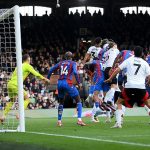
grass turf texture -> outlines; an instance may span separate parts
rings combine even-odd
[[[104,123],[104,118],[100,118],[101,122],[99,123],[91,123],[89,118],[85,118],[84,120],[88,125],[84,127],[78,126],[76,124],[76,118],[63,118],[63,127],[56,127],[56,118],[50,119],[26,119],[26,133],[0,133],[0,150],[7,150],[11,149],[18,150],[28,150],[26,149],[35,150],[79,150],[98,150],[96,149],[121,150],[141,150],[150,149],[150,126],[148,123],[150,120],[148,117],[125,117],[123,129],[110,129],[111,126],[114,125],[114,121],[109,124]],[[41,135],[30,133],[28,132],[37,132],[49,134],[57,134],[89,138],[93,139],[98,139],[99,141],[93,140],[69,138],[70,137],[60,137],[49,135]],[[100,141],[103,140],[113,140],[113,143],[106,141]],[[122,141],[128,142],[125,144],[119,143],[119,141],[124,142]],[[144,146],[135,145],[136,143],[146,145]],[[129,145],[128,143],[134,143],[133,145]]]

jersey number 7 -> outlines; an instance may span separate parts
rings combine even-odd
[[[138,75],[137,74],[141,66],[141,64],[135,64],[133,65],[137,67],[137,68],[134,75]]]

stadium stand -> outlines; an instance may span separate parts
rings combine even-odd
[[[80,73],[83,80],[83,84],[89,84],[85,77],[83,78],[83,72],[82,68],[83,66],[81,62],[86,52],[88,47],[82,43],[77,46],[77,39],[83,38],[87,40],[92,39],[97,36],[101,36],[103,38],[110,38],[117,42],[120,50],[123,49],[133,49],[134,45],[138,44],[144,47],[149,51],[149,45],[150,41],[149,37],[150,33],[149,23],[150,25],[150,17],[148,12],[136,14],[134,12],[131,14],[127,13],[125,16],[119,9],[113,10],[113,14],[107,13],[108,11],[107,9],[103,16],[100,11],[98,13],[94,12],[93,17],[88,11],[85,15],[84,11],[80,16],[78,12],[69,14],[67,13],[60,13],[55,8],[53,12],[49,16],[45,14],[44,16],[28,16],[28,14],[25,16],[21,16],[21,27],[22,37],[23,53],[29,53],[32,59],[32,65],[42,74],[47,75],[49,68],[51,67],[59,61],[63,59],[63,55],[65,51],[70,51],[74,53],[74,58],[78,63],[78,68]],[[51,93],[49,95],[49,87],[45,87],[41,82],[34,78],[31,77],[26,80],[25,87],[29,92],[33,101],[29,106],[30,109],[41,108],[46,108],[57,107],[57,103],[53,102],[57,94],[55,94],[56,87],[54,83],[51,88],[50,88],[53,93],[54,97],[51,102]],[[82,36],[80,32],[82,28],[88,29],[86,35]],[[85,89],[82,97],[83,99],[87,94],[89,90]],[[0,72],[0,82],[6,72]],[[7,94],[3,97],[1,92],[1,98],[3,102],[7,98]],[[45,100],[38,100],[41,95],[44,97],[49,97]],[[54,8],[54,2],[52,2],[52,8]],[[9,65],[16,65],[14,64],[6,64]],[[3,84],[1,81],[0,83],[2,86]],[[101,2],[105,5],[104,1]],[[10,5],[14,5],[11,2]],[[56,83],[56,81],[52,81],[52,82]],[[67,7],[67,2],[65,4]],[[1,5],[3,6],[3,2]],[[115,2],[118,3],[119,1]],[[31,2],[34,3],[34,1]]]

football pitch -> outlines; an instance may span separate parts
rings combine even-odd
[[[57,127],[56,124],[57,118],[47,119],[26,119],[26,133],[0,133],[0,150],[28,150],[69,150],[107,150],[105,149],[112,150],[150,150],[150,124],[147,123],[150,122],[150,117],[125,117],[124,124],[122,129],[111,129],[110,127],[114,124],[114,120],[109,124],[104,123],[104,118],[100,118],[100,123],[91,123],[90,118],[86,118],[82,119],[87,123],[87,126],[83,127],[76,125],[76,118],[63,118],[63,127]]]

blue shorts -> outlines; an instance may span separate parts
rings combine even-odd
[[[118,80],[118,85],[122,85],[121,86],[126,83],[127,79],[126,74],[125,76],[125,71],[123,71],[119,73]]]
[[[104,80],[103,78],[101,79],[99,79],[97,83],[96,81],[94,88],[94,92],[97,91],[102,91],[103,90],[103,86]]]
[[[69,83],[65,80],[58,80],[58,97],[60,98],[64,98],[64,97],[66,93],[69,94],[70,97],[75,98],[77,96],[79,96],[79,93],[77,89],[74,85]]]
[[[91,85],[89,89],[89,94],[93,94],[94,92],[95,85]]]
[[[110,84],[109,83],[105,83],[104,81],[102,88],[103,88],[103,92],[108,92],[110,88]]]

